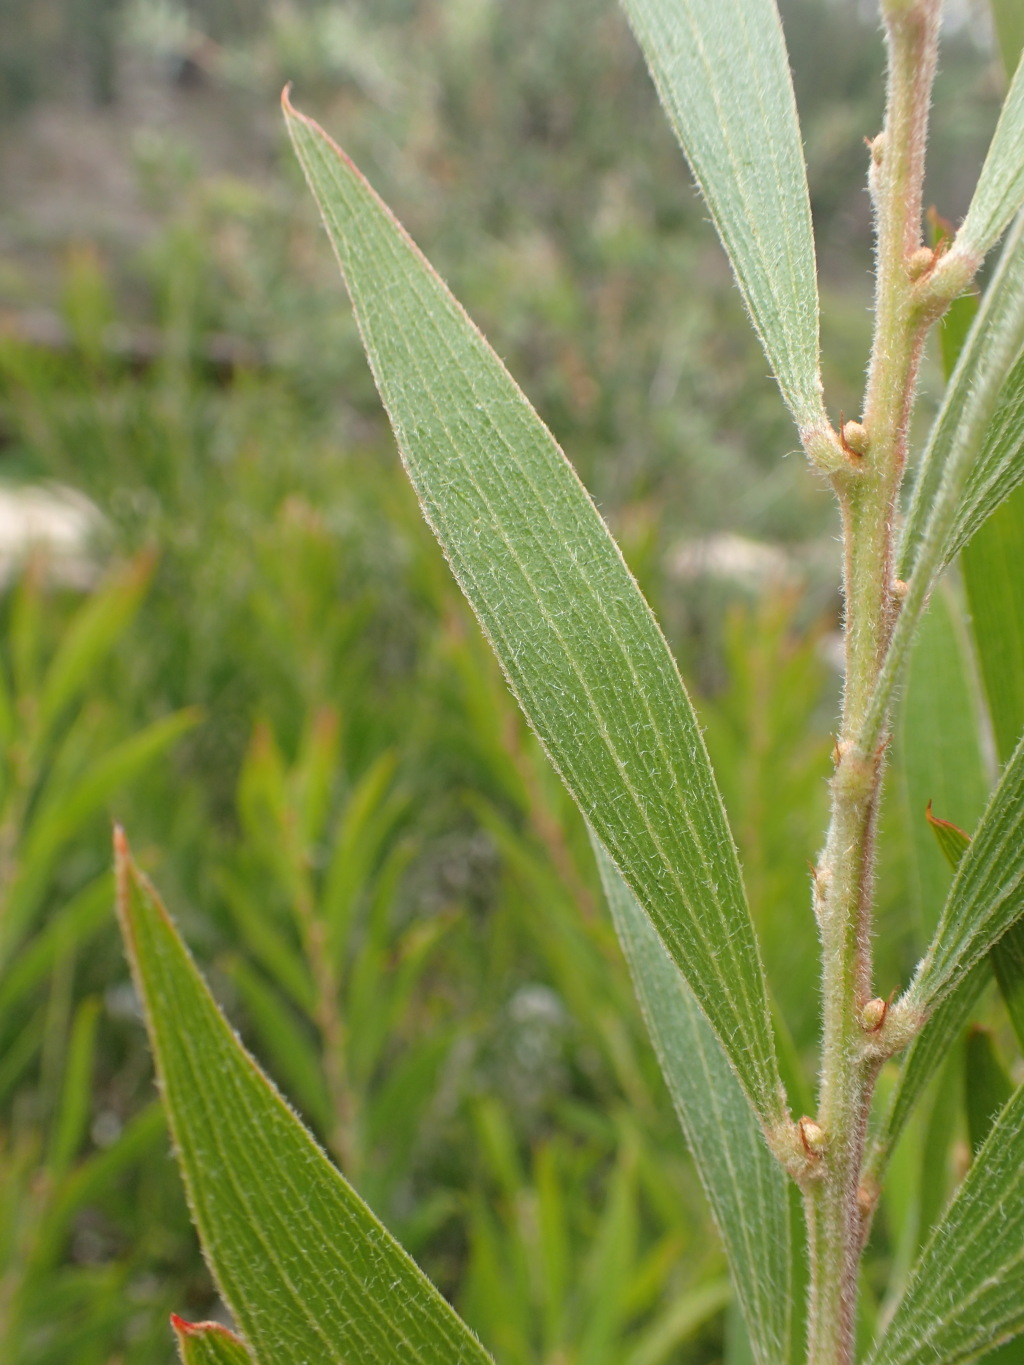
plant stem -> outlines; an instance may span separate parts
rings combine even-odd
[[[346,1176],[354,1182],[361,1172],[361,1147],[358,1136],[357,1102],[348,1067],[348,1046],[347,1031],[339,1003],[340,985],[334,963],[325,923],[317,911],[309,880],[310,870],[304,853],[298,859],[301,873],[294,897],[294,907],[302,938],[304,950],[313,978],[314,992],[313,1019],[321,1038],[324,1072],[332,1113],[333,1123],[328,1142]]]
[[[879,1063],[876,1051],[868,1049],[862,1010],[871,996],[870,936],[875,832],[886,741],[863,752],[857,742],[899,610],[899,586],[893,582],[893,528],[906,456],[907,433],[922,345],[931,318],[915,306],[914,279],[930,267],[922,258],[921,203],[927,118],[937,53],[940,0],[882,0],[889,60],[885,129],[872,145],[870,182],[877,220],[875,332],[862,423],[851,441],[861,453],[858,470],[834,475],[843,521],[846,671],[842,724],[832,788],[832,820],[815,882],[822,945],[823,1034],[818,1117],[823,1143],[817,1176],[804,1186],[811,1259],[808,1359],[811,1365],[852,1365],[854,1346],[857,1277],[867,1218],[858,1195],[869,1104]]]

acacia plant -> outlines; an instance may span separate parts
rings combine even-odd
[[[776,0],[623,0],[665,108],[702,192],[813,472],[833,487],[843,525],[845,682],[831,781],[831,820],[811,882],[820,945],[822,1029],[816,1114],[793,1114],[781,1079],[766,983],[734,843],[696,719],[668,646],[608,530],[555,440],[448,289],[345,154],[284,96],[287,125],[342,269],[377,385],[421,506],[529,721],[587,821],[604,888],[658,1055],[724,1243],[739,1304],[757,1365],[847,1365],[855,1359],[858,1270],[890,1154],[914,1106],[967,1019],[992,960],[1011,999],[1022,981],[1015,923],[1024,912],[1024,743],[1010,754],[972,839],[941,826],[957,872],[929,948],[902,994],[888,1002],[874,991],[871,957],[876,835],[893,706],[916,630],[942,574],[1024,477],[1024,220],[1010,226],[1024,202],[1024,72],[1017,68],[968,212],[959,229],[926,246],[921,230],[926,131],[939,36],[940,0],[881,0],[889,69],[884,127],[869,143],[868,177],[876,228],[874,337],[860,419],[831,421],[821,386],[815,253],[797,113]],[[176,1322],[186,1361],[305,1362],[485,1362],[486,1351],[334,1168],[234,1038],[119,834],[119,907],[196,1224],[220,1289],[241,1334]],[[874,1365],[972,1361],[1024,1329],[1024,1085],[1011,1094],[922,1250],[866,1359]],[[963,344],[901,513],[917,375],[927,332],[963,296],[1006,229],[1012,228]],[[871,1107],[880,1067],[899,1056],[899,1077],[885,1107]],[[809,1290],[799,1287],[805,1232]]]

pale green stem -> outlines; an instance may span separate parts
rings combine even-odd
[[[811,1259],[808,1359],[811,1365],[852,1365],[854,1345],[857,1277],[866,1215],[858,1196],[868,1110],[878,1064],[860,1015],[871,994],[870,929],[875,827],[885,745],[862,751],[856,745],[898,613],[899,599],[892,577],[895,510],[906,459],[906,440],[920,354],[928,321],[915,306],[914,279],[921,246],[921,198],[928,109],[937,53],[939,0],[883,0],[889,65],[885,129],[872,146],[871,183],[877,230],[875,334],[859,444],[859,469],[834,476],[843,516],[846,671],[842,726],[832,787],[832,818],[818,874],[818,913],[822,942],[823,1034],[818,1120],[822,1143],[818,1175],[804,1186]]]

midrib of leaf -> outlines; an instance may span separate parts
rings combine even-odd
[[[648,908],[726,1046],[749,1094],[767,1123],[780,1119],[781,1102],[761,969],[732,842],[697,725],[671,655],[630,573],[574,472],[513,381],[390,213],[316,126],[288,111],[290,126],[346,276],[367,354],[423,508],[521,703],[567,785]],[[477,537],[490,544],[474,556]]]

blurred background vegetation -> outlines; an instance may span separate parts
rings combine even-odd
[[[284,139],[276,98],[285,80],[365,168],[506,359],[597,498],[665,627],[697,702],[734,826],[771,975],[794,1107],[811,1110],[817,998],[807,867],[823,830],[835,701],[838,555],[831,499],[806,471],[786,415],[622,18],[610,0],[290,0],[9,0],[0,18],[0,571],[0,1356],[9,1365],[170,1365],[169,1311],[200,1319],[224,1312],[197,1251],[153,1088],[148,1053],[110,910],[109,820],[121,819],[243,1035],[370,1202],[476,1328],[501,1365],[651,1365],[745,1359],[718,1244],[634,1004],[578,820],[518,716],[406,488],[329,252]],[[880,126],[882,50],[873,6],[852,0],[782,0],[806,144],[822,274],[826,384],[833,417],[855,415],[870,330],[870,223],[862,139]],[[937,95],[928,201],[953,222],[964,212],[1002,92],[983,7],[951,8]],[[895,782],[885,829],[878,981],[884,993],[904,980],[920,949],[922,883],[942,885],[941,861],[921,872]],[[887,1266],[904,1264],[927,1223],[914,1187],[896,1183],[880,1219],[865,1284],[869,1333]],[[945,1123],[938,1185],[955,1175],[960,1129]],[[942,380],[929,356],[922,408],[931,411]],[[46,524],[49,550],[26,533]]]

